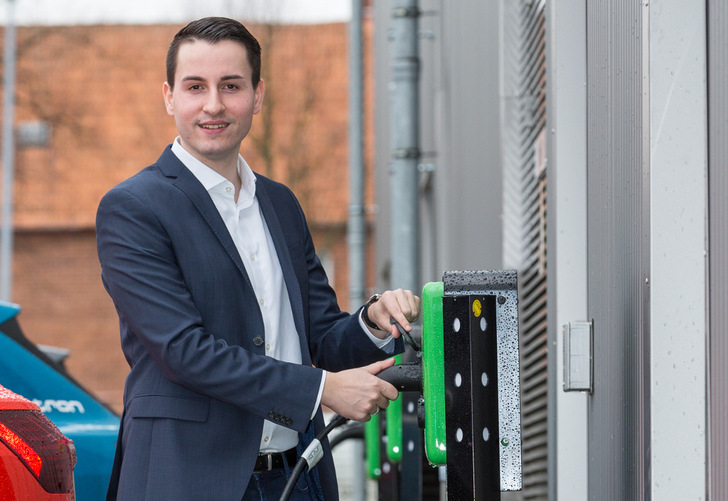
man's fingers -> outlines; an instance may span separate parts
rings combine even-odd
[[[421,310],[421,298],[413,294],[411,294],[408,298],[410,302],[410,310],[408,318],[410,322],[416,321],[419,317]]]
[[[387,368],[392,366],[395,362],[395,358],[390,358],[385,360],[376,362],[362,368],[371,374],[375,375]]]
[[[398,390],[391,384],[383,380],[381,380],[379,387],[380,396],[375,403],[380,408],[385,408],[389,405],[389,401],[394,400],[399,396]],[[374,375],[389,367],[393,366],[395,362],[395,358],[390,358],[385,360],[373,363],[363,368]]]
[[[409,332],[413,329],[409,322],[415,321],[419,318],[421,299],[408,290],[396,289],[396,290],[384,292],[380,300],[372,305],[369,312],[371,318],[381,327],[388,325],[388,321],[391,316],[398,322]],[[388,330],[392,333],[394,337],[399,337],[399,333],[395,327],[389,326]]]
[[[384,407],[381,404],[380,407],[384,408],[389,405],[389,401],[395,400],[399,396],[399,392],[394,386],[389,383],[385,383],[385,387],[381,391],[381,395],[386,398],[386,401]]]

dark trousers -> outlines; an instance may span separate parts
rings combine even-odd
[[[253,474],[247,488],[242,501],[279,501],[280,497],[284,490],[293,468],[287,465],[283,468],[280,468]],[[307,481],[307,476],[305,473],[300,476],[290,497],[290,501],[315,501],[316,497],[312,493]]]

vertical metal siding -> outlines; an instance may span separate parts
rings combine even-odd
[[[594,322],[594,392],[589,403],[589,499],[593,501],[623,499],[640,500],[648,498],[649,404],[648,328],[649,252],[649,206],[647,170],[645,166],[643,105],[643,62],[642,3],[629,0],[595,0],[587,3],[587,32],[588,202],[588,311]]]
[[[709,491],[709,499],[714,500],[728,499],[728,447],[728,362],[728,281],[728,228],[725,223],[728,212],[728,107],[728,90],[725,85],[728,80],[728,4],[723,0],[708,0],[708,57],[709,163],[708,171],[709,181],[709,327]]]
[[[547,178],[545,166],[544,137],[546,114],[546,82],[544,1],[523,1],[517,2],[502,2],[504,39],[503,54],[504,76],[503,102],[504,124],[503,140],[504,184],[504,259],[507,266],[516,266],[519,271],[519,304],[520,308],[523,454],[523,499],[542,500],[548,498],[548,361],[546,271],[546,188]]]

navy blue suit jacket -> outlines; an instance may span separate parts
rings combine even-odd
[[[324,425],[320,409],[311,423],[310,418],[320,384],[321,370],[337,371],[366,364],[387,357],[362,333],[357,316],[341,312],[315,251],[302,209],[289,188],[257,175],[256,194],[279,258],[290,300],[303,358],[301,365],[280,362],[264,355],[264,325],[256,298],[240,256],[216,208],[204,187],[167,147],[157,162],[109,191],[101,201],[97,215],[97,243],[103,282],[119,314],[122,350],[130,366],[124,393],[124,410],[109,498],[129,500],[241,499],[250,478],[257,455],[264,418],[300,432],[302,449]],[[329,452],[314,470],[314,488],[328,499],[337,499],[337,485]],[[403,350],[401,340],[397,340],[396,352]]]

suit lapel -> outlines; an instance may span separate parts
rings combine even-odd
[[[243,264],[238,251],[218,211],[206,190],[193,174],[188,170],[171,150],[171,147],[167,147],[157,162],[161,172],[168,178],[173,178],[174,185],[187,195],[199,212],[201,216],[212,229],[218,240],[240,271],[248,286],[252,288],[252,284]],[[259,181],[256,185],[256,195],[273,241],[280,264],[291,304],[295,325],[298,332],[302,347],[303,363],[311,364],[310,356],[305,338],[303,307],[299,284],[295,274],[283,231],[271,200],[263,184]]]
[[[242,260],[229,232],[217,209],[209,195],[197,178],[187,169],[168,146],[159,159],[157,165],[165,176],[173,179],[173,184],[187,195],[202,217],[210,227],[220,243],[233,261],[243,276],[246,282],[252,289],[252,285],[244,266]]]
[[[279,260],[291,304],[295,325],[301,339],[302,345],[306,344],[304,340],[305,336],[303,308],[300,286],[296,277],[289,251],[281,225],[271,200],[265,188],[264,183],[260,182],[260,178],[256,185],[256,195],[275,246],[277,255]],[[302,350],[302,354],[305,353],[304,358],[308,355],[308,350]],[[304,363],[310,363],[310,361],[304,360]]]

